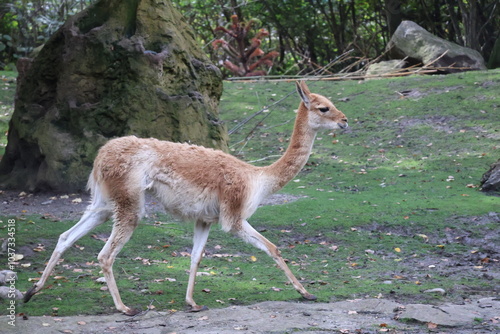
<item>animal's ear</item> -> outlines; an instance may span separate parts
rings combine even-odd
[[[311,102],[310,99],[310,92],[307,86],[304,81],[296,81],[297,92],[307,108],[310,109]]]

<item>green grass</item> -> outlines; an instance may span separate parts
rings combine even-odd
[[[499,288],[494,279],[499,272],[500,239],[498,217],[500,198],[486,195],[478,190],[479,180],[488,167],[499,158],[500,138],[500,70],[484,72],[472,72],[443,76],[424,76],[366,81],[310,82],[311,91],[328,96],[349,118],[350,129],[336,132],[335,138],[325,133],[319,134],[308,164],[281,192],[298,196],[299,200],[286,204],[259,208],[250,221],[262,234],[280,247],[292,270],[321,302],[368,297],[384,297],[399,301],[426,302],[458,301],[475,296],[498,296]],[[145,307],[151,303],[158,309],[183,309],[190,257],[181,255],[191,251],[192,224],[178,223],[166,216],[160,215],[144,220],[117,259],[114,268],[122,298],[127,305]],[[209,274],[197,278],[194,300],[211,308],[273,300],[300,301],[300,297],[268,256],[214,226],[200,270]],[[287,148],[299,99],[294,92],[294,83],[261,81],[254,83],[226,82],[221,104],[221,115],[229,129],[265,106],[270,107],[231,136],[230,152],[242,159],[264,165],[271,163]],[[64,255],[64,262],[58,266],[48,288],[17,310],[31,315],[52,314],[62,315],[108,313],[115,311],[111,296],[94,280],[101,275],[95,259],[104,242],[90,236],[111,231],[109,223],[83,238]],[[40,216],[24,217],[21,213],[17,219],[16,248],[27,254],[18,267],[18,288],[24,291],[32,285],[29,279],[38,277],[50,255],[60,234],[72,226],[75,222],[43,220]],[[431,288],[444,288],[447,295],[422,293]],[[42,252],[28,252],[39,244],[45,245]],[[289,93],[293,94],[277,105],[271,105]],[[0,216],[4,232],[8,217]]]

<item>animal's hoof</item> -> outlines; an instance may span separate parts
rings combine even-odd
[[[315,295],[308,293],[303,295],[302,295],[304,299],[308,300],[313,301],[317,300],[317,297]]]
[[[194,305],[196,306],[192,306],[186,311],[191,312],[199,312],[209,310],[207,309],[209,308],[204,305]]]
[[[30,302],[29,301],[36,292],[36,286],[34,285],[26,292],[23,298],[24,303]]]
[[[134,316],[142,312],[141,311],[141,310],[134,308],[129,308],[127,311],[123,312],[125,315],[130,316]]]

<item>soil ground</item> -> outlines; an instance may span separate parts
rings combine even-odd
[[[33,333],[41,334],[56,333],[117,333],[124,334],[141,333],[145,334],[174,333],[190,334],[195,333],[274,333],[350,333],[354,334],[369,333],[428,333],[473,334],[499,333],[500,301],[491,297],[467,302],[462,305],[445,304],[438,307],[429,305],[413,304],[403,305],[389,300],[379,299],[352,300],[333,303],[312,303],[266,302],[248,306],[234,306],[226,308],[209,310],[199,313],[191,313],[180,311],[174,313],[149,311],[132,318],[119,314],[95,316],[49,317],[31,317],[27,320],[17,319],[13,328],[4,321],[0,324],[0,332]]]
[[[163,333],[321,333],[329,332],[338,333],[433,333],[473,334],[500,333],[500,298],[491,297],[483,298],[476,298],[459,303],[436,305],[415,304],[407,301],[403,304],[385,299],[369,299],[349,300],[329,303],[265,302],[247,306],[233,306],[225,308],[208,310],[200,313],[191,313],[182,311],[172,312],[150,310],[134,317],[128,317],[118,313],[109,315],[58,317],[28,317],[16,316],[14,322],[5,315],[0,325],[0,333],[119,333],[123,334],[142,333],[146,334]],[[31,214],[42,214],[55,216],[64,219],[78,219],[88,203],[90,197],[85,194],[71,194],[64,196],[53,194],[21,194],[17,192],[3,191],[0,195],[2,214],[8,215]],[[266,204],[279,204],[294,199],[287,195],[281,194],[271,198]],[[148,213],[161,210],[161,206],[149,198],[146,205]]]

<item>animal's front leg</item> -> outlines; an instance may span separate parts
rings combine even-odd
[[[193,294],[194,290],[196,275],[205,247],[208,237],[210,229],[210,225],[202,221],[197,221],[195,227],[194,232],[193,243],[193,247],[191,257],[191,262],[188,285],[187,289],[186,298],[186,302],[190,307],[189,311],[193,312],[197,312],[202,311],[207,309],[206,306],[196,304],[193,298]]]
[[[318,298],[314,295],[309,293],[297,279],[286,264],[279,251],[277,247],[267,239],[259,233],[245,220],[242,223],[241,229],[235,232],[236,236],[237,235],[245,241],[264,251],[273,258],[273,259],[284,272],[287,277],[294,287],[302,296],[304,298],[308,300],[315,300]]]

